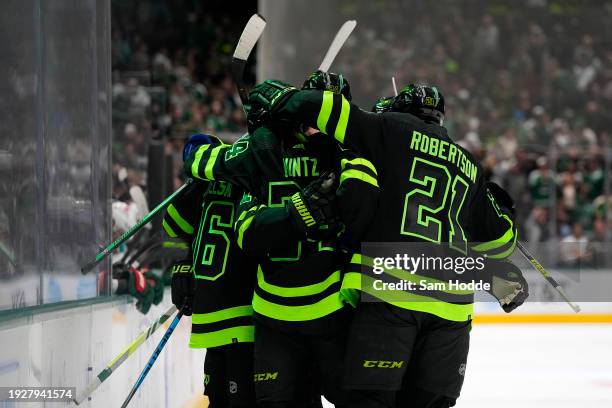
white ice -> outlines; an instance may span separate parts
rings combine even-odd
[[[570,324],[557,324],[527,325],[505,324],[501,325],[473,325],[465,384],[455,408],[612,408],[612,325]],[[325,408],[334,406],[325,402]]]
[[[608,408],[612,408],[612,325],[570,324],[517,325],[507,324],[503,325],[474,325],[472,335],[465,382],[462,393],[456,407],[461,408]]]

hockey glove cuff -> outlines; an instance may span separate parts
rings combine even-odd
[[[322,239],[330,236],[336,233],[341,227],[336,200],[336,191],[337,187],[336,178],[333,173],[325,173],[318,179],[307,186],[300,192],[293,195],[286,205],[286,207],[294,224],[298,230],[302,231],[308,238],[317,239]]]
[[[191,260],[183,260],[175,263],[172,267],[172,277],[171,290],[172,302],[177,308],[182,309],[184,315],[189,316],[192,314],[192,305],[195,285]]]
[[[487,182],[486,187],[491,194],[502,211],[510,216],[511,219],[514,219],[516,205],[509,193],[496,183],[492,182]]]

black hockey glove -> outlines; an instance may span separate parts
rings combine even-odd
[[[486,187],[491,194],[502,211],[510,216],[510,218],[514,219],[515,211],[516,206],[514,201],[507,191],[500,186],[496,183],[492,182],[487,182]]]
[[[176,262],[172,267],[172,277],[171,290],[172,302],[177,308],[182,309],[184,315],[189,316],[192,314],[192,307],[195,285],[192,267],[192,261],[189,259]]]
[[[257,128],[272,121],[282,123],[278,118],[273,118],[275,112],[282,107],[292,94],[298,92],[297,88],[278,80],[267,80],[254,86],[249,94],[249,101],[245,108],[247,116],[247,125],[248,129],[251,133]]]
[[[488,283],[490,283],[490,290],[487,291],[496,298],[505,312],[509,313],[524,303],[529,295],[529,289],[528,284],[519,268],[511,262],[506,260],[500,261],[488,260],[484,272],[486,274]]]
[[[336,195],[337,185],[336,178],[334,173],[324,173],[316,180],[304,188],[301,192],[295,193],[287,203],[286,207],[296,228],[303,232],[309,238],[318,240],[327,238],[338,233],[341,227],[336,200]]]

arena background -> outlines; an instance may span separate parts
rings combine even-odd
[[[608,407],[612,402],[612,324],[612,114],[612,4],[603,1],[549,0],[502,1],[346,0],[267,0],[238,2],[182,0],[123,1],[119,0],[5,0],[0,24],[0,188],[0,385],[60,385],[84,387],[99,370],[169,305],[169,293],[145,315],[136,310],[132,298],[113,294],[109,259],[88,275],[81,275],[78,268],[104,244],[120,234],[124,218],[112,213],[114,208],[132,208],[138,218],[181,185],[182,142],[193,132],[209,132],[231,143],[245,131],[244,114],[228,69],[233,48],[248,17],[258,10],[269,22],[246,73],[247,82],[273,77],[299,85],[319,64],[338,27],[347,19],[356,19],[359,24],[331,68],[349,78],[355,102],[367,110],[378,96],[392,95],[391,76],[402,86],[414,81],[438,85],[446,97],[448,134],[479,157],[489,178],[503,185],[517,200],[519,233],[536,255],[577,298],[584,312],[575,316],[524,260],[516,259],[527,273],[533,296],[518,312],[507,316],[486,296],[478,303],[466,387],[457,407]],[[152,407],[205,406],[200,397],[202,352],[187,349],[189,322],[185,318],[131,406]],[[87,406],[119,406],[162,334],[158,333],[93,395]],[[167,246],[153,259],[142,261],[160,275],[164,268],[164,255],[176,250]],[[159,230],[159,219],[127,247],[142,244]],[[145,200],[124,197],[134,187],[144,192]]]

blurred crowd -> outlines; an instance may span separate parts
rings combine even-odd
[[[391,75],[402,85],[417,81],[437,85],[446,96],[447,114],[446,126],[452,137],[475,154],[482,162],[489,178],[506,188],[516,200],[521,236],[533,244],[553,239],[575,242],[612,241],[612,205],[610,197],[612,104],[612,3],[539,0],[525,0],[520,7],[510,0],[456,2],[449,0],[435,2],[389,0],[342,2],[341,18],[356,18],[360,22],[337,67],[350,79],[357,102],[365,108],[379,96],[391,94]],[[157,0],[144,2],[113,2],[113,91],[114,161],[127,168],[131,182],[146,185],[147,145],[153,138],[163,139],[169,151],[177,156],[185,136],[193,132],[213,132],[231,141],[245,129],[244,118],[234,85],[227,73],[231,53],[244,23],[257,5],[249,1],[243,16],[212,1],[206,8],[198,2]],[[586,246],[573,257],[594,256]]]
[[[515,1],[468,1],[459,3],[443,0],[431,7],[430,3],[418,1],[400,2],[395,1],[363,2],[349,12],[360,22],[350,51],[345,52],[343,69],[359,91],[362,100],[373,100],[380,95],[380,78],[386,86],[387,94],[392,94],[390,77],[395,75],[398,85],[415,81],[437,85],[446,96],[447,114],[446,126],[451,136],[480,159],[490,179],[505,187],[516,200],[521,235],[533,245],[555,238],[567,242],[612,240],[612,204],[609,187],[612,161],[612,24],[612,3],[538,0],[522,1],[520,8]],[[585,245],[581,251],[566,258],[590,260],[596,255]]]
[[[127,169],[129,183],[146,186],[150,144],[156,140],[165,145],[166,152],[174,157],[173,174],[178,174],[180,154],[185,137],[192,133],[201,132],[213,133],[230,142],[239,136],[247,126],[236,89],[227,69],[237,40],[248,17],[256,11],[256,2],[247,2],[237,11],[220,1],[195,2],[188,0],[151,0],[140,2],[112,1],[113,131],[113,156],[115,179],[122,168]],[[254,81],[253,66],[248,66],[247,80]],[[182,182],[175,176],[174,188]]]

